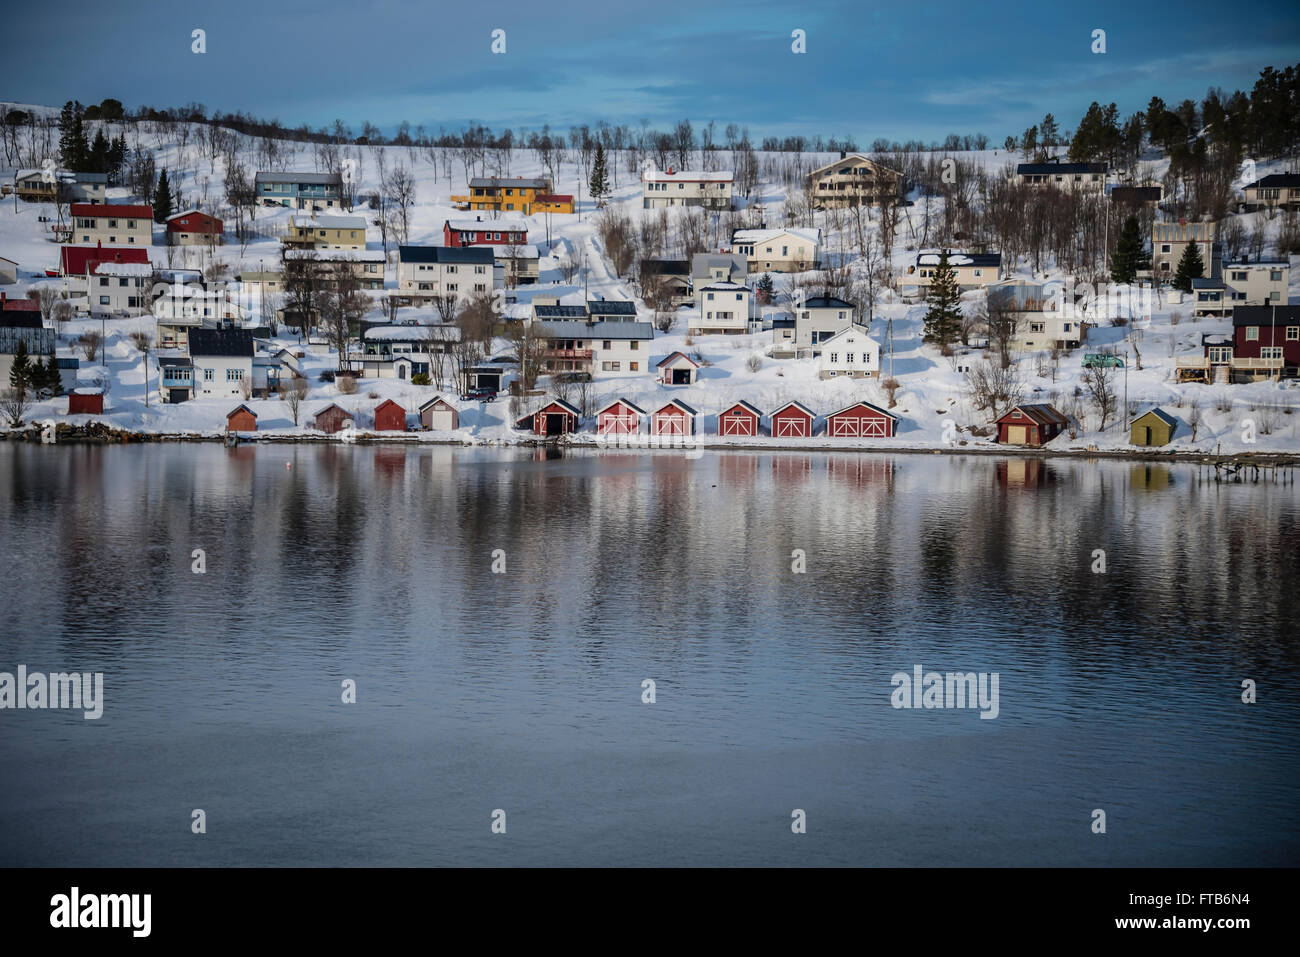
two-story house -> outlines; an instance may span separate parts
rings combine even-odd
[[[816,205],[820,208],[841,208],[868,205],[895,205],[899,199],[903,176],[900,172],[859,153],[841,152],[839,158],[813,170],[808,175],[808,182]]]
[[[460,247],[407,245],[399,247],[398,284],[399,299],[415,304],[427,304],[445,296],[454,296],[457,303],[463,303],[502,286],[504,279],[497,267],[493,249],[483,246]]]
[[[1268,261],[1227,263],[1223,266],[1220,278],[1193,279],[1194,315],[1198,317],[1228,316],[1234,307],[1248,305],[1288,305],[1289,283],[1289,260]]]
[[[734,174],[729,171],[706,172],[702,171],[677,171],[670,167],[667,171],[647,169],[642,172],[643,208],[648,209],[687,206],[696,206],[717,210],[728,210],[732,208],[732,197]]]
[[[221,219],[193,208],[170,216],[166,221],[166,244],[179,246],[192,245],[222,244],[223,239],[224,225]]]
[[[751,229],[747,228],[734,230],[732,237],[732,251],[746,257],[750,272],[804,272],[818,267],[821,232],[820,227],[808,228],[769,229],[765,228]]]
[[[947,250],[947,260],[960,292],[967,292],[980,289],[1000,280],[1001,253],[976,253]],[[933,281],[942,257],[942,250],[928,249],[918,252],[914,264],[908,267],[906,274],[898,278],[903,295],[925,295]]]
[[[73,242],[82,244],[95,243],[148,246],[152,244],[153,208],[149,205],[73,203],[70,208],[73,225]]]
[[[449,354],[460,338],[460,328],[453,323],[437,324],[381,324],[367,326],[361,333],[361,353],[348,356],[351,361],[360,363],[363,376],[407,380],[416,375],[430,375],[435,365],[441,363],[444,371],[450,370]]]
[[[724,334],[744,334],[750,331],[751,321],[758,317],[757,307],[751,289],[743,283],[724,280],[705,281],[701,279],[695,286],[696,309],[688,321],[688,335]]]
[[[1001,322],[1010,323],[1014,333],[1010,338],[1010,347],[1017,350],[1067,350],[1076,348],[1086,339],[1086,325],[1076,308],[1065,305],[1063,291],[1061,286],[1010,280],[1006,280],[989,286],[987,290],[988,308],[990,315],[997,314]]]
[[[24,169],[16,172],[14,179],[14,190],[18,198],[30,202],[58,202],[100,204],[106,202],[107,173],[74,172],[66,170]]]
[[[248,379],[250,391],[252,387],[254,344],[252,331],[224,327],[215,329],[197,328],[189,331],[188,350],[193,370],[193,398],[233,397],[242,395],[244,379]]]
[[[805,357],[818,355],[825,351],[823,344],[856,323],[856,310],[853,304],[834,296],[821,295],[796,300],[793,307],[795,330],[792,346],[796,357]]]
[[[132,263],[98,260],[89,265],[87,274],[88,308],[89,314],[94,317],[127,317],[140,315],[150,311],[153,280],[153,267],[148,263]]]
[[[366,234],[367,224],[364,216],[354,215],[295,215],[290,217],[287,231],[280,238],[285,248],[308,249],[361,250],[366,249]]]
[[[1100,193],[1104,191],[1108,168],[1107,164],[1095,162],[1063,163],[1054,158],[1042,163],[1022,163],[1017,165],[1016,178],[1021,185],[1083,191]]]
[[[444,225],[444,245],[450,247],[464,247],[482,245],[494,245],[503,246],[527,244],[528,224],[522,220],[484,220],[480,217],[473,220],[445,220]]]
[[[566,373],[595,378],[635,376],[647,373],[650,347],[653,337],[653,327],[649,322],[629,321],[585,321],[578,319],[534,321],[535,332],[547,342],[539,358],[546,373]]]
[[[563,206],[555,195],[550,178],[526,177],[474,177],[470,180],[467,194],[450,196],[451,203],[463,209],[519,213],[523,215],[547,211],[572,211],[571,200],[567,210],[550,207]],[[549,200],[547,209],[534,209],[534,205],[539,203],[542,196]]]
[[[1218,278],[1221,273],[1221,254],[1216,242],[1216,222],[1189,222],[1181,220],[1177,222],[1152,223],[1152,275],[1164,282],[1171,281],[1188,245],[1196,243],[1205,271],[1205,278]]]
[[[1199,381],[1209,383],[1242,383],[1264,379],[1295,378],[1300,370],[1300,306],[1281,305],[1277,306],[1237,306],[1232,313],[1233,332],[1231,337],[1207,334],[1202,336],[1203,355],[1198,357],[1180,357],[1177,361],[1177,376],[1180,381]]]
[[[381,290],[384,284],[385,256],[383,250],[307,248],[284,248],[281,253],[286,286],[291,287],[301,268],[310,269],[315,277],[320,288],[332,288],[340,271],[346,270],[354,276],[362,289]]]
[[[1287,209],[1300,209],[1300,173],[1280,173],[1266,176],[1244,187],[1244,208],[1249,211],[1280,208]]]
[[[263,205],[275,205],[302,210],[328,210],[342,207],[342,174],[298,171],[258,171],[255,176],[255,190],[258,202]]]
[[[878,375],[880,370],[880,346],[867,332],[865,327],[853,324],[822,341],[820,345],[820,359],[819,376],[822,380],[843,376],[858,378]]]

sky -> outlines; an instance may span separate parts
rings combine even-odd
[[[51,105],[115,97],[128,105],[181,106],[189,102],[317,128],[341,119],[357,133],[367,120],[389,133],[404,119],[431,132],[475,121],[497,129],[567,129],[575,123],[668,127],[680,119],[747,126],[752,136],[851,136],[864,148],[877,138],[934,140],[951,133],[986,133],[995,145],[1053,111],[1062,130],[1073,129],[1091,101],[1115,102],[1126,116],[1158,94],[1169,103],[1203,96],[1210,86],[1249,90],[1263,67],[1300,64],[1300,5],[1293,0],[1073,4],[936,0],[917,3],[658,0],[634,5],[598,0],[498,0],[492,3],[374,0],[225,0],[221,4],[146,0],[111,5],[64,0],[59,19],[95,28],[58,33],[56,44],[34,43],[21,29],[0,34],[0,100]],[[206,53],[192,52],[195,29],[205,30]],[[491,52],[495,30],[504,30],[504,53]],[[1093,52],[1095,30],[1105,30],[1105,53]],[[806,53],[793,52],[795,30],[803,31]]]

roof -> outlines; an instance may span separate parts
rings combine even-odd
[[[1223,264],[1223,269],[1279,268],[1280,267],[1289,267],[1290,264],[1288,260],[1267,260],[1247,261],[1227,262]]]
[[[1233,308],[1233,326],[1268,326],[1273,324],[1284,325],[1293,325],[1300,321],[1300,305],[1262,306],[1237,306]]]
[[[314,414],[313,418],[318,417],[334,409],[341,413],[348,418],[353,418],[353,415],[345,410],[336,403],[331,402],[319,409]]]
[[[1192,283],[1193,289],[1225,289],[1225,284],[1222,279],[1205,278],[1193,278]]]
[[[51,355],[55,353],[56,334],[54,329],[0,326],[0,354],[7,355],[14,354],[20,342],[24,343],[28,355]]]
[[[1045,163],[1022,163],[1017,166],[1017,175],[1040,175],[1058,173],[1067,174],[1106,173],[1108,168],[1105,163],[1090,162],[1076,163],[1067,163],[1047,162]]]
[[[456,408],[445,396],[437,395],[420,405],[418,411],[422,413],[431,407],[439,403],[446,405],[451,409],[456,410]]]
[[[807,298],[804,302],[804,307],[809,308],[833,308],[840,309],[844,308],[851,309],[855,308],[853,304],[837,297],[831,296],[817,296]]]
[[[443,225],[457,231],[516,232],[526,232],[529,227],[527,223],[521,220],[481,220],[458,219],[454,220],[446,220]]]
[[[796,408],[811,419],[816,419],[816,414],[811,410],[798,401],[792,400],[780,406],[770,414],[774,416],[792,407]]]
[[[1277,173],[1268,175],[1246,186],[1245,189],[1258,188],[1278,188],[1283,187],[1300,188],[1300,173]]]
[[[89,265],[89,270],[93,275],[127,277],[143,277],[152,275],[152,266],[148,263],[125,263],[112,261],[94,260]]]
[[[559,398],[553,398],[542,405],[537,409],[523,417],[525,418],[529,417],[553,405],[558,405],[576,417],[581,417],[580,410],[569,402]]]
[[[437,325],[376,325],[366,328],[362,334],[363,340],[378,341],[459,341],[460,330],[458,326],[449,323]]]
[[[743,284],[720,280],[700,287],[697,291],[749,291],[749,288]]]
[[[966,253],[947,249],[949,266],[1000,267],[1002,258],[1000,253]],[[927,265],[938,265],[943,251],[937,250],[923,250],[917,253],[916,263],[918,266]]]
[[[635,303],[629,300],[610,300],[598,299],[586,301],[588,312],[593,315],[612,315],[633,316],[637,314]]]
[[[329,173],[294,171],[258,171],[255,176],[255,183],[267,182],[317,185],[341,183],[342,178],[340,173]]]
[[[286,260],[378,262],[385,262],[384,250],[349,249],[289,248],[282,250],[282,257]]]
[[[242,411],[251,415],[255,418],[257,418],[257,414],[245,404],[240,404],[229,412],[227,414],[228,419],[237,413]]]
[[[674,276],[687,276],[690,271],[690,263],[686,260],[659,258],[649,258],[640,260],[640,269],[642,274],[649,275]]]
[[[384,408],[390,405],[394,406],[405,411],[403,407],[390,398],[386,398],[376,406],[376,411]]]
[[[139,204],[107,204],[75,203],[70,205],[70,215],[74,217],[80,217],[101,218],[110,216],[122,218],[138,218],[152,220],[154,213],[152,206]]]
[[[405,263],[481,264],[488,265],[494,263],[494,254],[491,249],[484,247],[473,247],[422,246],[408,245],[399,247],[399,261]]]
[[[684,359],[694,367],[699,369],[699,364],[688,356],[679,351],[675,351],[656,364],[656,368],[661,368],[671,363],[677,359]]]
[[[552,186],[548,180],[539,178],[506,178],[472,177],[469,182],[469,188],[504,187],[540,189],[548,189]]]
[[[340,229],[365,229],[367,225],[366,219],[362,216],[350,215],[320,215],[313,217],[309,215],[298,214],[290,217],[290,225],[297,228]]]
[[[40,304],[38,300],[33,298],[27,297],[11,299],[7,298],[0,300],[0,304],[5,312],[23,312],[28,311],[39,312],[40,308]]]
[[[60,251],[61,270],[68,275],[85,274],[89,263],[100,260],[127,263],[149,263],[147,248],[137,247],[67,246],[61,246]]]
[[[547,193],[545,194],[539,193],[535,195],[535,200],[540,203],[571,203],[574,198],[572,194],[555,194]]]
[[[534,304],[533,308],[535,316],[539,319],[565,320],[576,319],[585,321],[588,315],[586,307],[577,305],[558,305]]]
[[[660,414],[670,407],[675,407],[679,408],[692,416],[698,415],[698,411],[686,403],[679,399],[671,399],[658,409],[655,414]]]
[[[1050,404],[1021,404],[1014,407],[997,420],[999,423],[1018,411],[1039,425],[1057,425],[1063,427],[1068,424],[1067,418]]]
[[[601,322],[591,323],[584,321],[540,321],[536,324],[542,336],[549,338],[575,338],[635,340],[649,340],[653,338],[653,325],[648,322]]]
[[[1158,407],[1152,407],[1133,418],[1131,425],[1150,415],[1154,415],[1171,428],[1176,427],[1177,421],[1173,416]]]
[[[783,235],[791,235],[811,242],[815,244],[820,244],[821,232],[820,228],[791,228],[761,229],[738,229],[733,232],[732,243],[761,243]]]
[[[623,397],[619,397],[607,403],[597,410],[597,416],[615,405],[622,404],[640,415],[644,415],[647,413],[634,403]]]
[[[184,211],[176,213],[166,218],[166,222],[170,225],[175,221],[191,215],[196,215],[212,221],[216,223],[222,223],[221,218],[197,209],[189,209]]]
[[[739,400],[727,409],[723,410],[725,412],[737,407],[742,407],[754,415],[761,418],[763,413],[756,407],[744,400]]]
[[[861,153],[853,152],[842,156],[810,171],[809,175],[812,176],[848,162],[858,163],[865,162],[872,166],[877,171],[886,171],[900,177],[902,174],[890,167]]]
[[[859,407],[864,407],[874,413],[887,417],[891,419],[898,420],[897,416],[868,402],[860,400],[829,414],[828,418],[834,417]]]
[[[880,348],[879,343],[869,335],[867,327],[856,323],[852,323],[847,327],[837,332],[829,338],[822,339],[819,345],[823,346],[828,343],[832,342],[850,334],[856,333],[860,335],[870,343],[876,350]]]
[[[1161,186],[1157,185],[1150,186],[1116,186],[1111,189],[1110,194],[1112,202],[1157,202],[1161,200],[1163,191]]]
[[[197,328],[191,330],[188,335],[190,356],[252,357],[254,353],[253,335],[250,331],[238,329],[219,329]]]
[[[716,171],[712,172],[698,171],[675,171],[671,169],[664,171],[652,169],[643,171],[642,182],[724,182],[729,183],[734,180],[734,173],[730,171]]]

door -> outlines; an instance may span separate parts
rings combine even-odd
[[[1023,426],[1013,426],[1008,427],[1007,436],[1008,444],[1017,444],[1022,445],[1027,443],[1027,427]]]
[[[563,434],[565,430],[565,420],[567,416],[563,414],[547,414],[546,419],[545,434],[549,436]]]
[[[672,384],[677,385],[690,385],[690,380],[691,370],[687,369],[674,369],[672,372]]]
[[[800,418],[788,417],[784,417],[777,420],[776,427],[776,433],[778,437],[805,437],[806,433],[804,420]]]
[[[1145,438],[1142,444],[1150,447],[1153,443],[1152,428],[1148,426],[1144,428]]]

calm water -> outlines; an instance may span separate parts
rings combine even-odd
[[[0,671],[103,671],[106,705],[98,722],[69,711],[0,710],[0,865],[529,864],[1143,865],[1300,863],[1300,673],[1294,600],[1300,576],[1300,492],[1290,485],[1204,485],[1193,467],[907,455],[575,454],[548,460],[523,451],[354,447],[170,445],[48,448],[0,443]],[[890,676],[914,669],[1000,674],[999,717],[981,721],[976,710],[895,710]],[[206,810],[208,834],[190,834],[191,809]],[[1258,704],[1240,702],[1242,678],[1258,682]],[[791,834],[792,809],[807,811],[808,834]],[[1107,811],[1107,834],[1090,832],[1092,809]],[[356,680],[358,703],[341,703],[341,681]],[[207,574],[190,571],[194,548],[206,550]],[[507,811],[507,834],[489,831],[496,808]],[[791,574],[793,550],[806,553],[807,573]],[[641,703],[644,678],[656,681],[656,703]],[[1092,573],[1094,549],[1106,550],[1107,573]],[[506,574],[491,573],[494,549],[505,550]]]

